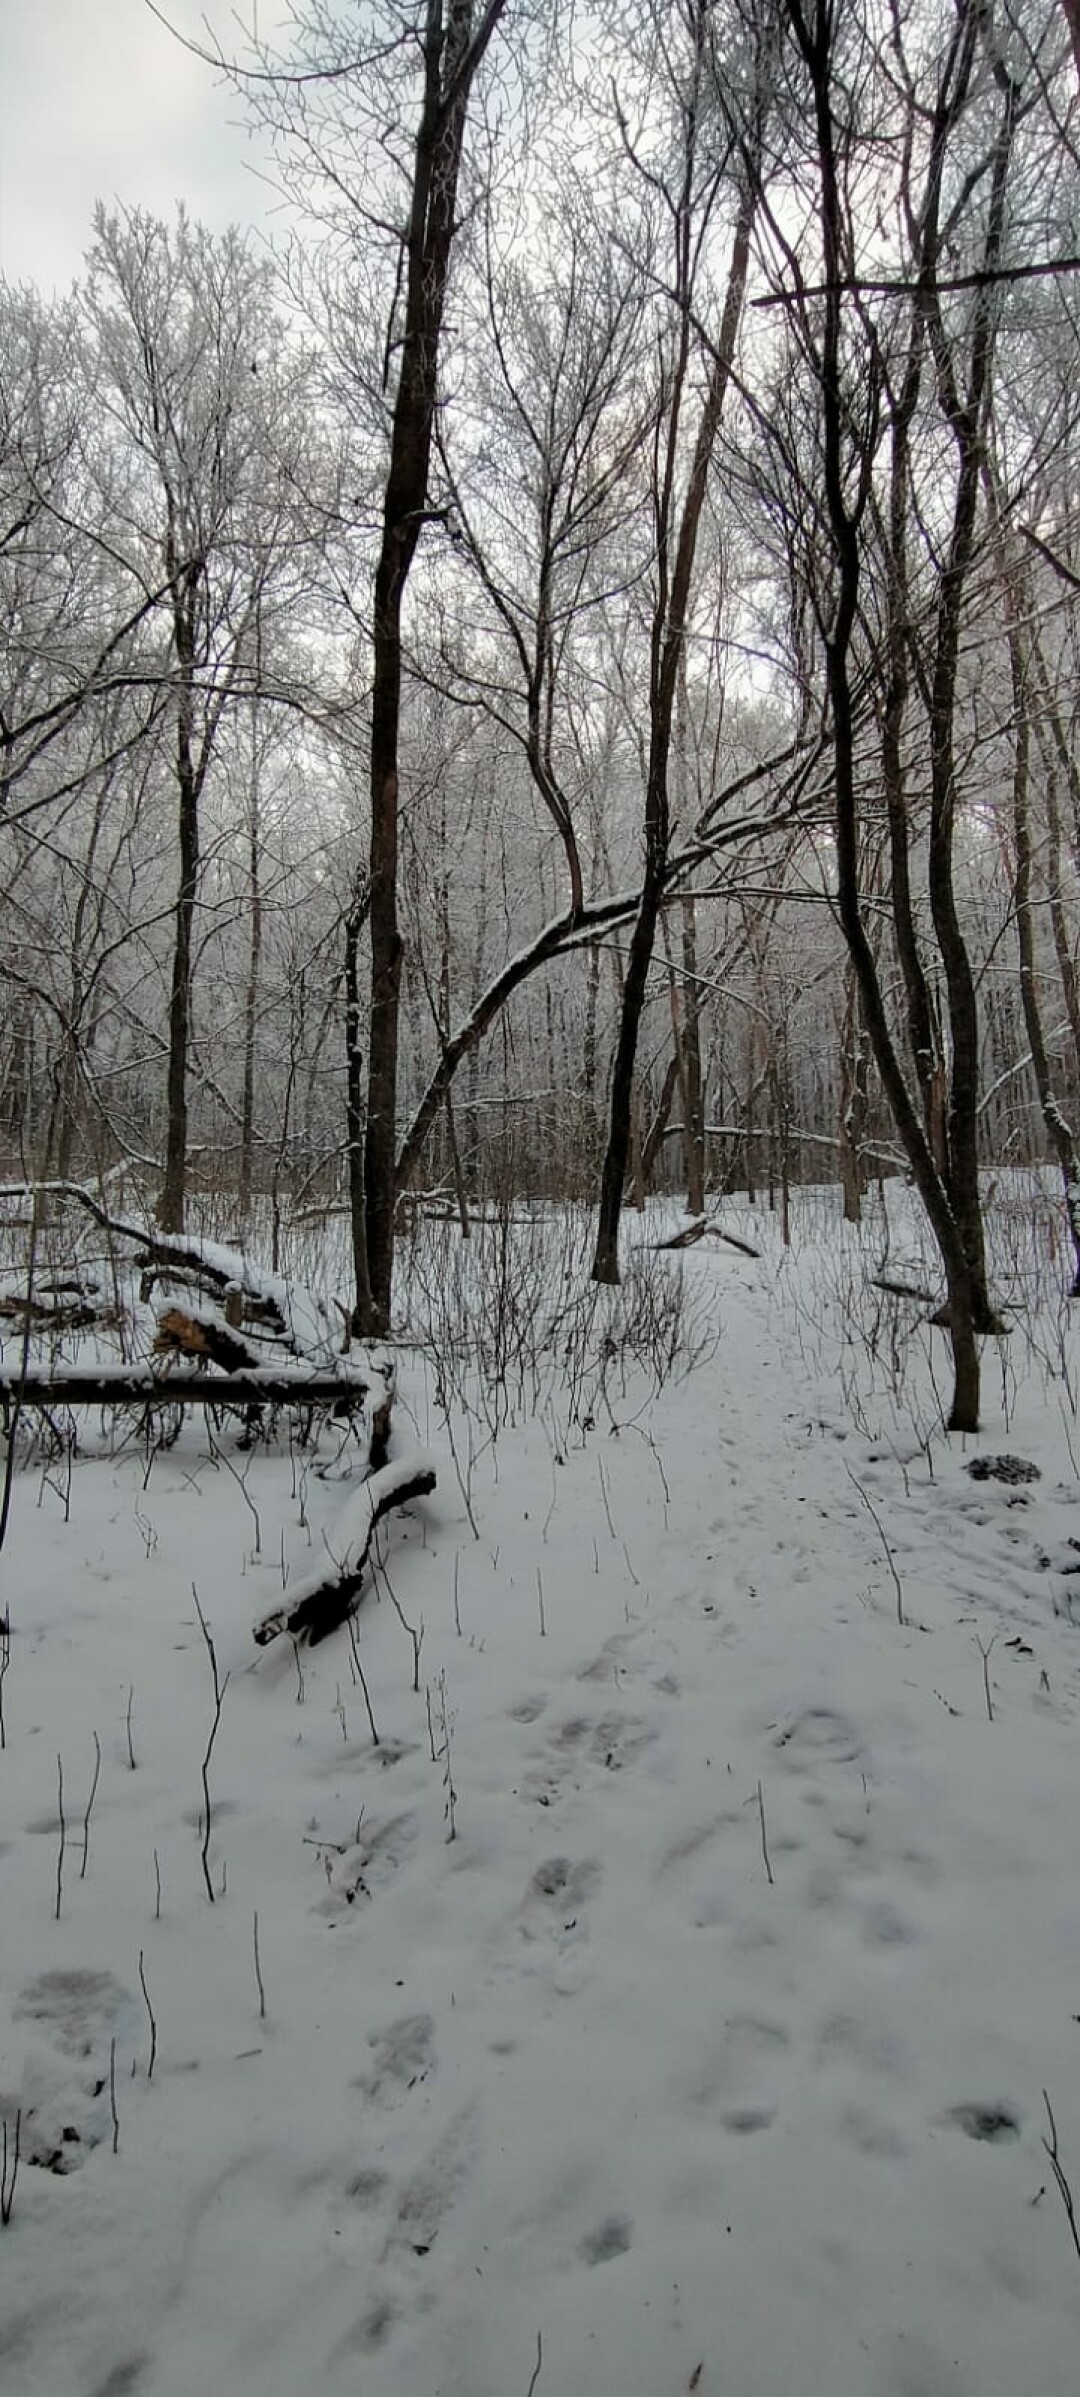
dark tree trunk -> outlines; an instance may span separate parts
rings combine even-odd
[[[857,484],[849,499],[846,456],[850,419],[841,368],[842,287],[845,274],[844,219],[832,102],[831,14],[819,0],[812,29],[803,16],[798,0],[787,0],[789,17],[811,78],[821,181],[821,218],[826,290],[819,368],[823,418],[825,499],[835,567],[834,607],[825,649],[833,738],[838,908],[881,1081],[941,1251],[947,1280],[954,1383],[949,1429],[970,1432],[978,1429],[980,1374],[975,1333],[979,1295],[968,1244],[940,1176],[892,1038],[875,960],[864,922],[860,896],[857,777],[850,655],[861,590],[860,527],[871,491],[876,438],[876,393],[867,394]]]
[[[439,347],[454,230],[458,182],[469,95],[473,78],[507,0],[488,0],[475,33],[473,0],[428,0],[423,46],[424,90],[416,145],[405,263],[405,318],[374,593],[370,790],[371,804],[370,898],[371,990],[368,1093],[364,1164],[367,1282],[364,1333],[385,1332],[390,1317],[396,1195],[396,1125],[401,957],[398,908],[399,742],[402,676],[402,608],[427,501],[438,374]]]
[[[1023,1015],[1044,1126],[1062,1173],[1067,1217],[1073,1252],[1072,1298],[1080,1298],[1080,1170],[1074,1133],[1055,1096],[1038,994],[1037,969],[1031,896],[1032,862],[1030,819],[1030,714],[1017,605],[1026,595],[1006,582],[1007,631],[1013,692],[1014,738],[1013,773],[1013,822],[1015,845],[1014,901],[1020,962],[1020,986]],[[999,545],[999,557],[1005,572],[1004,549]]]
[[[259,810],[258,767],[254,721],[252,727],[252,767],[248,835],[250,923],[248,969],[245,992],[240,1170],[238,1199],[240,1218],[246,1231],[250,1216],[254,1174],[254,1144],[257,1017],[262,945],[262,907]]]
[[[907,530],[909,499],[909,431],[920,388],[923,335],[921,311],[913,332],[905,384],[893,419],[890,473],[887,656],[887,676],[882,719],[882,774],[889,826],[890,894],[894,932],[905,995],[909,1044],[920,1091],[924,1125],[938,1172],[947,1174],[946,1076],[938,1027],[918,944],[911,890],[908,813],[903,756],[903,738],[908,696],[907,648],[909,633]]]
[[[660,591],[653,625],[650,700],[650,739],[645,811],[645,858],[641,899],[632,937],[612,1080],[608,1140],[602,1178],[592,1279],[607,1284],[619,1282],[618,1234],[629,1147],[632,1091],[639,1031],[666,877],[670,836],[669,776],[677,682],[682,661],[695,556],[710,467],[731,375],[747,277],[754,205],[748,197],[739,206],[723,316],[696,438],[691,469],[677,533],[663,514],[670,506],[678,417],[689,360],[689,322],[684,323],[673,414],[669,429],[665,491],[658,512],[661,528]],[[669,585],[667,546],[674,538]]]
[[[655,941],[663,885],[662,860],[658,871],[647,875],[634,925],[623,991],[618,1038],[612,1076],[608,1141],[602,1176],[598,1226],[592,1278],[599,1283],[618,1284],[620,1278],[618,1262],[618,1233],[630,1150],[633,1085],[639,1030]]]
[[[867,1177],[864,1147],[867,1120],[869,1052],[862,1019],[857,981],[849,959],[844,981],[845,1000],[841,1034],[841,1079],[839,1121],[839,1154],[844,1220],[853,1223],[860,1223]]]
[[[164,1178],[157,1215],[162,1229],[175,1234],[184,1228],[188,1135],[188,1056],[191,1024],[193,932],[199,880],[199,813],[200,775],[195,756],[193,709],[195,657],[194,627],[200,569],[190,565],[173,586],[174,641],[178,679],[176,749],[179,873],[175,911],[168,1036],[166,1149]]]
[[[369,889],[365,878],[358,875],[352,904],[344,924],[345,1051],[346,1055],[346,1126],[350,1228],[354,1278],[354,1302],[349,1326],[354,1335],[360,1335],[371,1314],[364,1196],[363,1113],[363,1061],[359,980],[359,944],[368,913]]]

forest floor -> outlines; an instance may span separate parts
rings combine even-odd
[[[331,1534],[349,1454],[209,1453],[201,1419],[151,1462],[136,1448],[18,1472],[2,1573],[11,1629],[0,1762],[0,2111],[23,2150],[0,2251],[0,2387],[15,2397],[713,2397],[1074,2397],[1080,2353],[1080,2251],[1065,2200],[1080,2193],[1080,1510],[1079,1353],[1048,1209],[1017,1181],[996,1197],[997,1279],[1015,1328],[987,1350],[985,1432],[967,1442],[939,1431],[946,1345],[915,1305],[866,1286],[884,1251],[879,1203],[860,1235],[839,1225],[835,1193],[803,1194],[786,1253],[773,1216],[731,1202],[718,1219],[762,1250],[756,1259],[709,1240],[645,1274],[681,1311],[665,1356],[662,1321],[571,1372],[556,1332],[540,1366],[403,1352],[401,1393],[441,1471],[438,1492],[384,1530],[385,1567],[355,1626],[379,1741],[375,1744],[346,1630],[314,1650],[254,1649],[250,1625]],[[211,1904],[203,1876],[203,1771],[215,1702],[194,1584],[227,1683],[209,1763]],[[890,1191],[889,1272],[924,1274],[904,1192]],[[971,1460],[1006,1452],[1038,1467],[1037,1481],[973,1480]]]

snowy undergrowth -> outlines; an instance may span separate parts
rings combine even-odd
[[[1076,1339],[1042,1198],[1003,1178],[990,1209],[996,1273],[1014,1328],[988,1355],[985,1434],[965,1444],[939,1431],[946,1345],[921,1304],[871,1287],[866,1269],[917,1282],[931,1270],[905,1193],[854,1232],[839,1225],[834,1193],[802,1194],[789,1253],[770,1214],[730,1204],[717,1220],[761,1249],[755,1260],[710,1240],[674,1259],[643,1250],[626,1294],[581,1294],[581,1229],[532,1220],[469,1247],[440,1225],[405,1263],[402,1304],[421,1346],[402,1360],[402,1399],[440,1463],[439,1491],[383,1539],[384,1564],[354,1626],[315,1652],[253,1649],[250,1622],[310,1566],[356,1473],[354,1447],[211,1453],[197,1422],[169,1452],[87,1456],[19,1473],[2,1574],[11,1625],[0,1769],[0,2113],[21,2120],[21,2164],[0,2246],[0,2382],[7,2397],[178,2397],[216,2386],[236,2397],[529,2397],[791,2397],[992,2397],[1075,2388],[1080,2263],[1049,2154],[1048,2090],[1065,2178],[1080,2192],[1080,1913],[1072,1897],[1080,1633],[1070,1620],[1080,1526],[1075,1450]],[[1037,1481],[975,1481],[966,1465],[1006,1450],[1039,1468]],[[312,1242],[292,1268],[319,1279]]]

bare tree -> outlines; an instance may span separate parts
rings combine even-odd
[[[672,78],[664,98],[674,120],[675,156],[657,207],[671,246],[663,254],[671,286],[671,317],[664,341],[663,398],[653,453],[651,498],[655,555],[654,601],[651,620],[643,867],[640,900],[631,937],[612,1075],[609,1132],[602,1177],[592,1278],[610,1284],[619,1280],[618,1233],[630,1144],[632,1091],[640,1025],[668,871],[672,829],[670,788],[675,705],[692,596],[695,562],[709,476],[731,377],[748,271],[755,202],[753,179],[744,178],[738,192],[725,296],[716,338],[705,347],[706,383],[687,457],[686,416],[693,406],[694,377],[703,349],[698,310],[704,297],[705,266],[718,229],[716,221],[729,178],[729,145],[717,105],[719,71],[716,13],[710,0],[681,0],[675,14],[679,51],[657,19],[657,72]],[[657,171],[634,147],[639,137],[623,126],[628,157],[653,190]],[[759,85],[751,144],[760,138],[763,91]]]

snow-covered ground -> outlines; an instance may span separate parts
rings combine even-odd
[[[1012,1183],[994,1201],[999,1284],[1018,1310],[1012,1335],[987,1353],[985,1433],[946,1441],[933,1394],[947,1385],[944,1336],[916,1328],[922,1309],[864,1286],[885,1251],[880,1214],[860,1239],[838,1225],[833,1194],[805,1194],[786,1256],[772,1218],[731,1205],[721,1220],[763,1249],[756,1260],[712,1240],[643,1272],[635,1358],[575,1346],[572,1311],[539,1361],[517,1368],[479,1285],[490,1270],[518,1326],[535,1303],[539,1251],[512,1272],[506,1243],[463,1263],[456,1230],[441,1231],[407,1304],[452,1310],[469,1274],[490,1364],[402,1355],[401,1393],[440,1468],[437,1494],[384,1531],[385,1570],[355,1625],[379,1740],[375,1743],[347,1630],[314,1651],[254,1648],[250,1627],[331,1536],[350,1453],[209,1455],[201,1422],[150,1463],[135,1449],[20,1472],[1,1569],[11,1628],[0,1774],[0,2114],[22,2113],[22,2160],[0,2251],[0,2390],[15,2397],[615,2397],[1072,2397],[1080,2375],[1080,2257],[1048,2152],[1050,2093],[1063,2175],[1080,2199],[1080,1898],[1076,1870],[1080,1653],[1079,1355],[1048,1211]],[[212,1905],[203,1879],[202,1772],[216,1703],[194,1587],[227,1682],[210,1762]],[[892,1191],[888,1271],[905,1275],[916,1244],[903,1192]],[[970,1459],[1005,1451],[1039,1467],[1038,1481],[974,1481]],[[681,1283],[683,1355],[664,1371],[664,1297]]]

